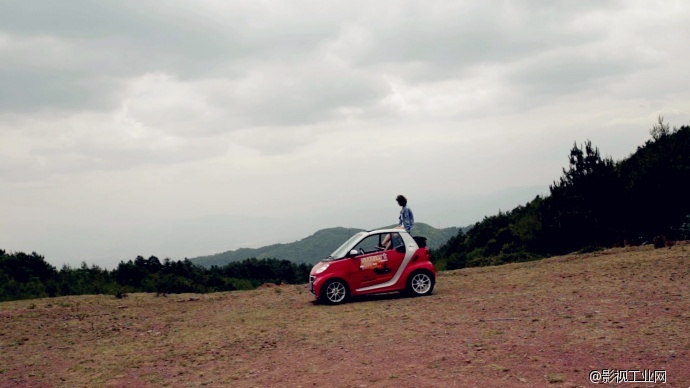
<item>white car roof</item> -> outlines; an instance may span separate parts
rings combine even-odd
[[[390,228],[386,229],[379,229],[368,231],[367,232],[368,234],[385,233],[409,233],[403,228]]]

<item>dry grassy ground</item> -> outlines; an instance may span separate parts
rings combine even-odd
[[[440,273],[434,295],[421,298],[379,297],[362,299],[337,307],[315,305],[305,286],[264,287],[255,291],[160,297],[150,294],[135,294],[119,301],[112,296],[84,296],[1,303],[0,308],[0,386],[334,386],[353,387],[397,386],[492,386],[588,386],[591,370],[666,370],[667,386],[690,387],[690,245],[655,250],[651,247],[615,249],[597,253],[557,257],[541,261]],[[624,386],[653,386],[647,383],[629,383]]]

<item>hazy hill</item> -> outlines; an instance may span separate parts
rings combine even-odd
[[[336,227],[320,230],[310,236],[295,242],[283,244],[275,244],[258,248],[242,248],[212,255],[198,257],[190,259],[195,263],[207,267],[214,265],[221,266],[234,261],[239,261],[249,258],[272,258],[288,260],[297,263],[315,263],[326,257],[351,236],[364,229]],[[457,235],[459,228],[453,227],[438,229],[423,223],[416,223],[412,231],[413,235],[427,237],[428,246],[432,248],[439,247],[451,238]]]

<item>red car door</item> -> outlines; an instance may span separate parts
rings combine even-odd
[[[352,260],[356,263],[359,273],[353,276],[352,285],[354,289],[362,288],[383,283],[393,278],[396,272],[399,268],[405,256],[405,248],[403,240],[398,233],[383,233],[381,234],[371,235],[363,240],[354,247],[355,251],[362,252]],[[386,236],[390,236],[387,241],[388,249],[384,250],[380,248],[386,239]]]
[[[377,284],[381,282],[381,276],[385,270],[383,269],[387,267],[388,257],[388,253],[381,251],[364,254],[357,257],[357,261],[359,265],[359,283],[355,288],[359,288]]]
[[[387,257],[384,268],[375,271],[378,275],[377,279],[376,284],[385,282],[393,278],[393,277],[400,267],[405,256],[404,244],[401,249],[399,246],[398,249],[393,248],[385,251],[384,253]]]

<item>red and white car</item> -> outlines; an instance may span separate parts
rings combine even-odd
[[[426,246],[426,239],[422,237],[413,237],[403,229],[383,229],[357,233],[332,253],[329,257],[315,265],[311,270],[309,286],[311,291],[319,301],[331,304],[343,303],[351,296],[379,293],[397,292],[406,292],[413,296],[429,295],[433,291],[436,273]],[[387,235],[390,235],[389,242],[385,248],[382,245]]]

